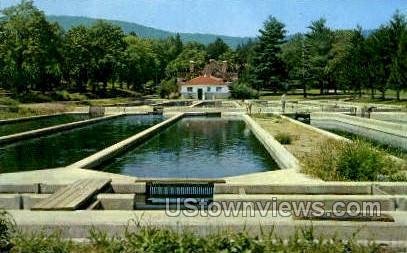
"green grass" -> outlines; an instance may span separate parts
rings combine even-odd
[[[221,252],[294,252],[312,253],[315,252],[384,252],[382,247],[372,243],[365,245],[359,244],[352,237],[345,241],[335,238],[316,237],[312,229],[300,229],[285,241],[271,232],[263,233],[258,236],[252,236],[245,232],[235,233],[223,231],[206,236],[198,236],[187,231],[181,232],[175,232],[171,230],[161,228],[139,227],[137,232],[131,232],[127,231],[123,237],[110,237],[105,234],[94,230],[90,232],[90,242],[86,244],[81,244],[75,243],[69,240],[63,240],[58,232],[51,235],[45,235],[44,233],[30,234],[19,234],[14,237],[12,241],[14,246],[10,252],[29,253],[46,253],[51,252],[66,253],[70,252],[105,253],[109,252],[113,253],[120,252],[150,252],[159,253],[182,252],[200,252],[204,253]]]
[[[397,163],[388,156],[385,152],[378,150],[370,143],[358,139],[351,142],[328,140],[320,144],[319,148],[314,156],[310,156],[305,159],[304,164],[302,168],[302,172],[322,179],[328,181],[407,181],[406,165]]]
[[[328,131],[344,137],[353,140],[359,140],[370,143],[373,146],[377,149],[390,154],[399,158],[403,159],[407,161],[407,151],[400,148],[391,146],[386,144],[383,144],[365,137],[355,134],[343,131],[330,129],[326,131]]]

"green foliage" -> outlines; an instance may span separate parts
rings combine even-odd
[[[206,61],[206,51],[195,48],[186,48],[179,54],[177,58],[170,62],[169,63],[166,68],[166,72],[167,76],[171,77],[184,76],[188,73],[190,72],[190,68],[192,63],[194,65],[195,71],[197,71],[203,67],[205,65]]]
[[[403,170],[403,166],[393,160],[385,153],[374,148],[372,144],[359,140],[355,140],[351,142],[329,140],[320,145],[317,155],[309,157],[305,160],[303,171],[308,174],[318,177],[324,180],[333,181],[407,181],[407,176]]]
[[[304,252],[381,252],[382,248],[372,243],[365,245],[359,244],[352,237],[345,241],[335,238],[325,238],[322,236],[318,237],[314,234],[313,229],[299,229],[292,235],[285,240],[273,234],[273,232],[264,232],[257,236],[251,236],[245,231],[237,233],[225,231],[204,236],[199,236],[190,231],[178,232],[162,228],[146,227],[138,227],[138,232],[131,232],[128,230],[123,237],[109,237],[104,233],[93,230],[90,233],[90,242],[86,244],[80,245],[68,240],[62,240],[59,232],[45,237],[44,233],[34,234],[23,234],[16,236],[14,241],[15,245],[11,252],[31,252],[35,253],[58,252],[62,253],[69,252],[93,252],[97,253],[136,252],[154,252],[158,253],[177,252],[205,252],[209,253],[216,252]]]
[[[209,59],[213,59],[217,60],[220,59],[220,56],[227,52],[229,49],[228,45],[220,38],[218,38],[212,43],[208,44],[207,49],[206,47],[207,54]]]
[[[259,96],[258,92],[250,87],[247,83],[238,82],[234,82],[229,88],[230,88],[230,92],[232,97],[238,99],[249,99],[258,98]]]
[[[162,98],[174,98],[178,96],[178,87],[177,80],[174,78],[171,79],[162,81],[162,82],[159,89],[159,93]]]
[[[286,71],[281,55],[281,47],[284,41],[286,31],[284,29],[285,25],[277,20],[275,17],[270,17],[264,24],[264,29],[259,30],[260,34],[258,38],[258,42],[255,48],[254,63],[254,73],[256,78],[259,82],[259,86],[256,88],[267,88],[277,90],[281,89],[283,80],[285,79]]]
[[[9,249],[11,245],[11,241],[13,234],[14,236],[15,229],[15,225],[12,219],[6,211],[0,210],[0,251]]]
[[[280,133],[276,135],[275,138],[279,143],[284,145],[291,144],[292,140],[292,136],[286,133]]]

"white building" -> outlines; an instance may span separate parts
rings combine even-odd
[[[203,76],[199,76],[181,84],[181,94],[183,98],[190,99],[209,100],[227,98],[230,96],[229,86],[230,82],[226,82],[222,79],[209,75],[205,75]]]

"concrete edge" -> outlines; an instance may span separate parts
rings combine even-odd
[[[249,115],[245,114],[241,116],[256,137],[263,145],[275,161],[276,161],[280,168],[285,169],[292,168],[298,170],[301,168],[300,164],[297,158],[292,154],[282,145],[270,134],[266,131],[256,122],[249,116]]]
[[[0,144],[5,144],[13,142],[31,138],[50,134],[66,130],[68,130],[81,126],[83,126],[99,122],[100,121],[111,119],[124,115],[122,114],[118,114],[116,115],[111,115],[92,119],[80,121],[77,121],[69,123],[53,126],[45,128],[38,129],[24,132],[5,136],[0,137]]]
[[[68,114],[86,114],[88,113],[76,112],[72,111],[74,112],[67,112],[51,114],[41,115],[32,116],[16,118],[12,119],[6,119],[0,120],[0,125],[14,123],[26,121],[38,119],[51,117],[63,115]]]
[[[172,117],[145,130],[142,131],[130,137],[104,149],[94,154],[72,164],[67,166],[66,168],[75,168],[88,169],[93,168],[112,158],[118,154],[125,151],[130,147],[151,136],[160,130],[174,123],[183,117],[184,117],[184,113],[179,113]]]

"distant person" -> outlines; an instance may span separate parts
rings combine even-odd
[[[286,95],[284,92],[281,98],[282,112],[285,113],[286,103]]]

